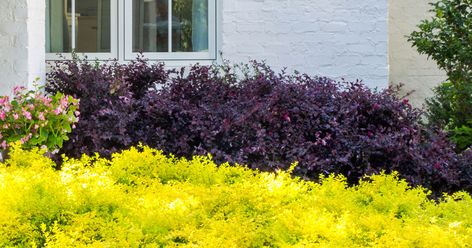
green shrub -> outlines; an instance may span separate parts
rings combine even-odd
[[[433,16],[430,20],[423,20],[418,26],[419,30],[411,33],[409,40],[417,49],[421,54],[425,54],[435,60],[440,68],[446,71],[450,84],[449,82],[435,89],[435,97],[428,101],[427,105],[430,113],[429,122],[442,128],[446,128],[452,135],[453,139],[462,150],[472,145],[472,132],[469,131],[472,126],[472,9],[472,0],[439,0],[431,3]]]
[[[111,160],[94,157],[84,157],[79,160],[66,160],[61,171],[52,170],[53,163],[36,151],[23,151],[14,146],[9,160],[0,167],[0,246],[5,247],[169,247],[177,246],[190,247],[345,247],[371,246],[384,247],[465,247],[472,243],[472,198],[466,193],[457,193],[451,196],[447,195],[439,203],[429,200],[423,188],[410,188],[405,181],[399,180],[396,175],[375,175],[368,178],[355,187],[347,187],[344,177],[330,176],[322,179],[320,183],[302,181],[282,172],[276,174],[256,172],[242,167],[216,166],[209,157],[195,157],[191,160],[179,159],[165,156],[159,151],[145,147],[135,148],[114,155]]]

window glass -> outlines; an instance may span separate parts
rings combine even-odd
[[[75,49],[76,52],[87,53],[107,53],[111,51],[110,47],[111,45],[110,37],[111,35],[110,0],[47,0],[47,20],[46,25],[47,35],[46,48],[47,52],[53,52],[57,53],[64,52],[70,52]],[[75,2],[75,8],[72,6]]]
[[[133,52],[193,52],[208,51],[208,0],[133,0]],[[170,12],[171,18],[168,17]]]
[[[208,0],[172,0],[172,8],[173,22],[175,21],[177,29],[176,28],[172,36],[173,40],[172,52],[191,52],[208,51]]]
[[[92,52],[110,52],[110,11],[110,0],[76,0],[76,51],[85,53]]]
[[[168,33],[169,29],[168,24],[168,0],[154,0],[150,1],[142,0],[133,0],[133,52],[168,52]]]
[[[46,51],[55,53],[70,52],[72,51],[71,44],[71,32],[70,27],[68,23],[70,19],[71,13],[67,11],[68,7],[68,3],[64,0],[46,0],[47,7],[46,20]]]

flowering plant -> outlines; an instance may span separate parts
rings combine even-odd
[[[71,132],[79,118],[78,105],[78,100],[66,95],[59,93],[50,96],[43,94],[38,86],[35,90],[27,90],[23,87],[15,87],[12,101],[9,96],[0,97],[0,148],[6,149],[11,142],[19,141],[24,148],[30,148],[34,146],[41,146],[51,151],[61,147],[64,140],[68,140],[67,134]]]

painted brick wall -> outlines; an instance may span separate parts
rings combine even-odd
[[[0,74],[0,95],[4,95],[10,92],[14,85],[25,84],[27,80],[28,68],[28,60],[27,62],[28,53],[26,48],[28,41],[25,37],[27,33],[27,19],[26,0],[0,0]]]
[[[353,80],[359,78],[372,87],[386,87],[388,83],[388,21],[388,9],[387,0],[316,0],[222,0],[221,23],[222,34],[220,42],[224,58],[236,62],[251,59],[266,59],[269,64],[278,69],[287,66],[289,70],[296,70],[314,75],[320,75]]]
[[[45,67],[44,62],[45,58],[44,47],[44,14],[45,12],[44,7],[45,1],[31,0],[0,0],[0,95],[7,95],[15,85],[22,85],[26,86],[30,85],[37,76],[44,75]]]
[[[390,76],[389,80],[391,84],[404,84],[403,93],[413,92],[409,97],[413,105],[421,107],[425,99],[432,96],[433,93],[431,89],[436,86],[447,78],[445,72],[438,69],[435,61],[428,59],[426,55],[419,55],[416,49],[412,47],[405,36],[418,29],[416,27],[421,20],[430,18],[429,10],[431,6],[429,4],[430,0],[415,0],[414,4],[409,0],[389,0],[390,7],[389,34],[390,66]]]

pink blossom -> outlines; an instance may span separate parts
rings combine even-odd
[[[69,103],[68,104],[68,99],[69,98],[65,97],[61,99],[60,100],[60,105],[62,108],[66,108],[67,107]]]
[[[55,109],[54,112],[57,116],[58,115],[63,111],[61,107],[59,107]]]
[[[20,86],[15,86],[13,90],[14,94],[17,95],[22,92],[25,88],[26,87]]]
[[[39,127],[38,123],[37,125],[36,123],[34,126],[34,129],[38,129]]]
[[[76,125],[74,123],[72,126],[72,129],[75,129],[76,127]]]
[[[80,112],[79,111],[75,111],[74,113],[76,116],[80,116]]]
[[[3,96],[5,97],[0,97],[0,105],[5,105],[3,104],[9,103],[9,99],[8,96]]]
[[[25,110],[23,110],[23,115],[27,118],[25,119],[31,120],[32,118],[32,117],[31,113]]]
[[[32,133],[29,133],[28,135],[20,139],[20,143],[23,144],[27,142],[32,136]]]
[[[42,112],[40,112],[38,116],[39,120],[44,121],[45,120],[44,113]]]
[[[9,128],[9,124],[7,123],[6,122],[3,126],[4,129],[8,129]]]
[[[6,149],[7,148],[7,144],[5,140],[3,140],[3,141],[0,145],[3,149]]]
[[[19,117],[20,116],[16,113],[14,114],[13,115],[14,120],[17,120]]]
[[[3,110],[7,113],[10,112],[11,108],[12,107],[10,103],[6,103],[4,106]]]
[[[49,107],[51,102],[52,102],[52,99],[48,97],[43,97],[41,100],[43,104]]]
[[[0,111],[0,120],[4,121],[6,119],[6,115],[4,111]]]

